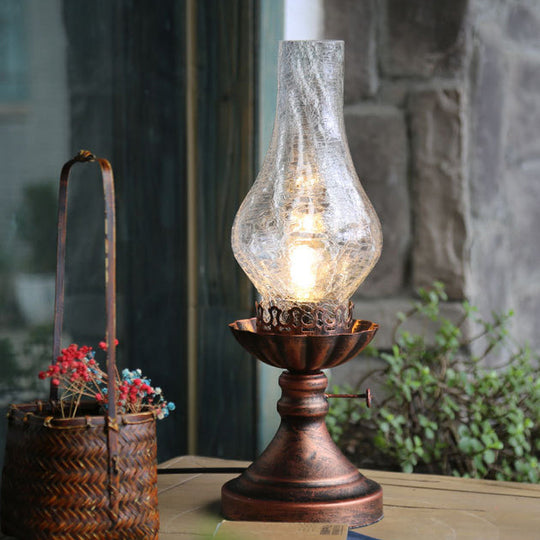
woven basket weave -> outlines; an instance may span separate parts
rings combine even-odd
[[[23,539],[85,540],[156,539],[159,526],[157,507],[157,486],[155,421],[152,413],[134,414],[119,416],[119,433],[118,488],[114,495],[118,502],[118,510],[116,514],[111,511],[109,488],[108,451],[104,416],[94,416],[72,419],[54,419],[46,422],[47,410],[39,411],[39,405],[13,405],[9,413],[9,426],[6,445],[5,466],[2,479],[2,529],[4,533]]]
[[[150,411],[134,414],[117,414],[115,384],[115,234],[113,177],[109,162],[82,151],[63,167],[60,184],[57,272],[53,351],[54,360],[59,355],[63,312],[67,183],[71,166],[76,162],[98,161],[102,171],[105,196],[106,240],[107,368],[109,378],[107,415],[99,414],[97,403],[84,403],[75,418],[60,418],[56,416],[57,387],[51,385],[50,403],[11,405],[8,415],[8,429],[1,492],[1,525],[3,533],[25,540],[152,540],[158,538],[159,520],[157,505],[157,452],[154,414]]]

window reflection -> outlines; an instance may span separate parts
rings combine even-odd
[[[117,197],[117,294],[120,367],[141,368],[179,407],[167,421],[158,423],[159,460],[186,452],[186,267],[186,228],[197,227],[199,257],[198,304],[190,315],[201,321],[198,329],[199,453],[250,458],[253,446],[253,362],[239,351],[226,325],[251,309],[250,289],[231,257],[228,236],[235,212],[252,178],[253,67],[253,0],[232,0],[226,4],[198,1],[198,132],[199,148],[197,218],[187,223],[185,171],[186,124],[185,119],[185,1],[134,2],[130,0],[1,0],[0,5],[0,56],[10,47],[9,60],[0,61],[0,85],[9,79],[16,90],[0,89],[0,349],[0,406],[48,395],[46,387],[36,377],[50,362],[55,249],[50,247],[56,235],[55,218],[56,193],[61,165],[81,148],[108,159],[114,168]],[[104,338],[103,199],[97,165],[75,166],[69,188],[64,345],[72,342],[94,346]],[[9,37],[1,29],[10,27]]]
[[[13,399],[21,400],[44,396],[47,388],[36,379],[36,370],[50,362],[50,342],[54,288],[56,221],[56,181],[59,165],[65,157],[68,145],[67,112],[65,77],[65,43],[60,2],[35,2],[15,0],[5,0],[0,5],[0,161],[0,270],[0,402],[4,406]]]
[[[0,3],[0,163],[0,407],[48,396],[48,387],[36,375],[50,364],[56,254],[56,202],[60,167],[82,147],[110,160],[116,175],[118,210],[118,302],[119,364],[142,369],[179,405],[179,411],[159,427],[161,460],[184,451],[183,364],[183,280],[178,278],[183,263],[182,238],[185,233],[182,182],[183,85],[181,48],[184,26],[182,2],[173,0],[135,5],[130,0],[87,0],[8,0]],[[97,347],[105,332],[104,285],[103,202],[101,182],[97,165],[75,166],[69,185],[65,306],[63,345],[73,342]],[[152,251],[168,259],[170,264],[158,265]],[[0,422],[0,448],[4,446],[5,422]]]

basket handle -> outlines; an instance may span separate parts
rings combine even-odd
[[[111,518],[115,523],[118,516],[119,452],[116,392],[116,347],[115,342],[116,330],[116,252],[115,199],[113,173],[110,163],[105,159],[95,157],[92,153],[86,150],[80,150],[76,156],[64,164],[60,178],[58,212],[57,259],[53,345],[53,364],[60,354],[64,307],[65,260],[66,248],[67,198],[68,180],[73,164],[97,161],[101,169],[104,195],[105,231],[105,284],[107,329],[106,327],[108,391],[108,407],[106,416],[108,456],[108,486]],[[58,388],[51,380],[50,393],[50,400],[58,400]]]
[[[116,285],[115,281],[116,267],[116,231],[115,226],[114,183],[112,169],[110,163],[105,159],[95,157],[92,153],[86,150],[81,150],[78,154],[66,163],[62,169],[60,179],[58,210],[57,253],[53,346],[53,364],[60,354],[64,309],[65,258],[66,252],[67,197],[68,183],[71,168],[75,163],[98,162],[101,169],[105,203],[105,266],[106,310],[107,328],[106,332],[107,352],[108,398],[108,417],[109,425],[116,426],[117,419],[116,392],[115,384],[116,376],[116,361],[115,348],[116,326]],[[58,400],[58,388],[51,380],[50,393],[50,400]]]

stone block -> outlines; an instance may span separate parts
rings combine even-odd
[[[540,60],[534,59],[514,63],[515,72],[508,93],[508,130],[505,149],[507,164],[510,168],[525,170],[535,166],[538,162],[540,154]]]
[[[450,299],[462,299],[466,297],[468,242],[467,192],[465,175],[463,93],[459,88],[438,88],[419,91],[411,94],[408,104],[412,139],[413,183],[413,211],[414,235],[412,261],[413,284],[415,288],[428,286],[435,280],[443,281]]]
[[[354,318],[363,319],[378,323],[380,327],[373,341],[373,345],[382,350],[389,350],[395,342],[394,333],[397,322],[396,314],[400,312],[405,313],[410,310],[415,299],[410,297],[397,297],[382,299],[364,299],[357,295],[353,298],[354,306]],[[428,344],[433,344],[435,332],[437,328],[435,323],[425,318],[411,318],[402,328],[411,333],[423,335]],[[440,312],[443,317],[455,323],[463,319],[464,311],[460,302],[445,302],[440,305]],[[465,324],[462,330],[465,338],[470,336],[470,326]]]
[[[534,295],[527,291],[521,295],[517,294],[514,296],[517,306],[515,315],[512,326],[512,337],[521,347],[528,343],[533,351],[540,351],[540,335],[538,331],[538,320],[540,320],[540,302],[538,302],[539,294]]]
[[[527,339],[534,346],[540,346],[537,328],[540,291],[540,251],[536,249],[540,227],[539,211],[540,191],[538,180],[540,171],[540,63],[529,47],[533,44],[531,25],[536,24],[532,7],[523,3],[509,7],[505,30],[514,40],[528,46],[528,52],[521,44],[519,48],[503,47],[495,40],[491,29],[482,28],[475,46],[471,85],[472,92],[471,113],[472,126],[471,211],[473,218],[471,253],[471,300],[485,318],[492,312],[516,311],[512,326],[512,336],[523,344]]]
[[[505,197],[508,217],[506,221],[509,236],[507,252],[502,255],[505,259],[506,269],[506,288],[511,287],[511,296],[507,306],[515,310],[513,336],[522,344],[528,340],[533,348],[540,349],[540,335],[537,327],[540,314],[540,251],[538,247],[538,236],[540,232],[540,184],[538,180],[540,176],[540,61],[529,59],[515,64],[515,73],[510,85],[507,123]]]
[[[505,104],[507,93],[505,83],[509,70],[504,57],[498,46],[479,40],[475,49],[471,85],[472,92],[471,105],[471,136],[473,144],[471,146],[471,211],[474,216],[489,218],[495,215],[502,216],[505,211],[501,204],[501,198],[504,190],[503,169],[503,133]]]
[[[381,32],[382,44],[382,66],[384,74],[394,76],[416,76],[421,77],[442,76],[450,76],[459,72],[463,66],[465,53],[465,24],[468,0],[438,0],[434,1],[418,0],[386,0]]]
[[[345,103],[354,103],[365,97],[371,97],[376,93],[378,81],[377,69],[376,34],[376,13],[374,0],[324,0],[324,34],[326,39],[339,39],[345,41],[345,68],[344,97]]]
[[[505,255],[507,265],[512,268],[515,279],[513,284],[516,291],[522,296],[534,292],[536,296],[540,295],[540,250],[538,246],[540,230],[540,214],[539,210],[540,194],[540,184],[538,180],[540,173],[540,165],[534,173],[514,174],[513,180],[512,201],[511,209],[512,217],[512,247]]]
[[[535,7],[517,3],[517,4],[510,6],[506,23],[506,31],[508,36],[516,42],[532,47],[536,49],[540,49],[540,4],[535,1]]]
[[[523,344],[527,339],[535,350],[540,350],[540,334],[538,330],[538,322],[540,318],[540,249],[538,249],[540,229],[540,159],[535,164],[520,170],[512,170],[508,172],[508,181],[512,187],[509,193],[511,224],[508,252],[500,254],[505,260],[510,279],[507,286],[511,286],[512,296],[509,307],[515,309],[515,322],[513,332],[514,337]]]
[[[476,306],[483,317],[489,317],[492,312],[503,312],[511,308],[511,288],[512,287],[510,229],[509,223],[501,222],[497,219],[484,219],[480,220],[474,219],[473,224],[471,246],[471,266],[472,274],[470,282],[470,299],[472,304]]]
[[[386,78],[380,80],[378,95],[378,101],[386,104],[395,106],[399,108],[405,108],[409,92],[414,89],[415,83],[408,79],[393,78],[391,79]],[[422,83],[426,84],[423,80]]]
[[[487,320],[491,319],[493,313],[505,313],[512,309],[517,313],[511,320],[510,326],[513,338],[530,340],[538,334],[537,330],[532,331],[531,325],[527,325],[527,318],[532,312],[534,316],[534,306],[527,302],[529,295],[538,304],[539,287],[536,283],[538,273],[533,270],[530,274],[526,275],[525,266],[520,258],[522,253],[530,248],[530,243],[515,237],[514,226],[509,218],[503,221],[495,218],[491,219],[474,220],[471,251],[471,264],[472,274],[470,290],[470,301],[478,310],[479,315]],[[479,340],[472,345],[473,354],[480,354],[487,345],[486,340]],[[496,355],[488,359],[488,365],[500,364]],[[521,296],[516,292],[526,290],[525,294]],[[476,327],[475,334],[479,333],[482,328]]]
[[[383,233],[383,251],[379,261],[360,289],[361,294],[369,297],[394,294],[400,291],[403,286],[410,242],[410,211],[409,190],[407,176],[407,140],[405,123],[402,112],[398,108],[369,105],[345,108],[345,121],[348,139],[352,157],[361,182],[381,221]]]

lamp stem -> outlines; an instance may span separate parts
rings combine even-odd
[[[222,489],[222,511],[227,519],[254,521],[316,521],[345,522],[353,526],[361,526],[376,522],[382,517],[382,490],[377,483],[364,477],[345,457],[332,440],[326,427],[325,418],[328,411],[328,404],[324,391],[329,381],[322,372],[305,374],[286,371],[280,376],[279,383],[282,389],[282,395],[277,405],[282,422],[273,440],[265,450],[241,476],[226,483]]]

